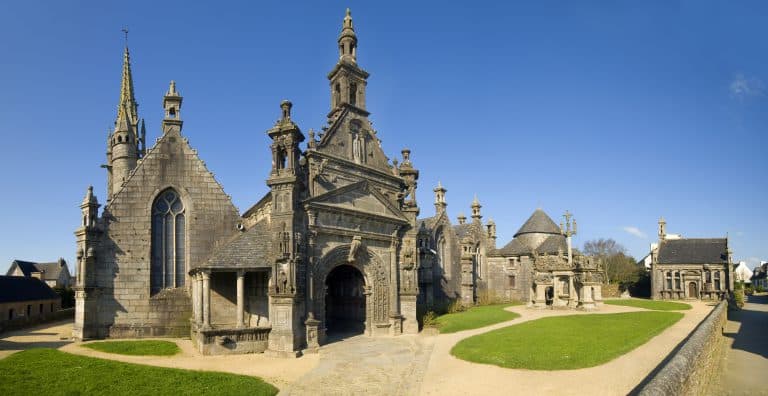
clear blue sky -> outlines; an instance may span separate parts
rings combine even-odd
[[[263,195],[270,162],[266,131],[279,116],[279,101],[290,98],[294,104],[294,117],[305,132],[323,126],[330,102],[327,75],[337,60],[336,42],[345,8],[351,6],[359,41],[359,63],[370,72],[367,104],[387,154],[394,157],[407,145],[421,174],[418,195],[423,217],[434,213],[432,189],[440,179],[446,188],[450,216],[468,212],[473,195],[477,192],[485,219],[492,217],[498,224],[499,244],[505,244],[535,208],[541,207],[557,220],[567,208],[579,221],[578,245],[591,238],[610,237],[625,245],[635,257],[642,257],[656,236],[656,220],[663,214],[670,232],[696,237],[730,236],[736,260],[768,260],[768,22],[768,4],[760,1],[720,2],[693,1],[593,2],[334,2],[325,1],[259,2],[62,2],[17,1],[0,3],[0,133],[3,150],[0,160],[0,272],[14,259],[53,260],[60,256],[73,261],[80,202],[89,183],[104,201],[106,133],[116,117],[123,46],[122,26],[129,25],[136,93],[151,143],[159,135],[162,96],[173,78],[184,97],[184,133],[242,212]]]

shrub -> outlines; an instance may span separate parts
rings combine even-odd
[[[761,285],[757,285],[754,290],[756,292],[761,293],[765,291],[764,287]]]
[[[447,313],[455,313],[462,312],[466,310],[466,308],[460,299],[456,299],[451,302],[447,308]]]
[[[495,293],[495,291],[489,290],[483,290],[478,293],[477,300],[477,305],[483,306],[486,305],[492,305],[499,304],[505,302],[504,300]]]
[[[733,309],[733,305],[739,309],[743,307],[745,301],[744,286],[743,282],[736,282],[734,289],[732,300],[732,304],[728,303]]]
[[[53,289],[61,298],[61,305],[62,309],[70,308],[75,306],[75,293],[72,288],[54,287]]]
[[[438,326],[437,318],[438,316],[435,312],[431,311],[427,311],[422,317],[422,324],[423,328],[432,327],[434,327],[433,328]]]

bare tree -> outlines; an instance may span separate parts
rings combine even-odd
[[[600,238],[584,242],[584,254],[587,255],[597,257],[603,264],[604,270],[606,274],[606,281],[610,284],[610,273],[611,275],[610,267],[613,263],[607,258],[620,254],[624,255],[626,252],[626,248],[622,245],[611,238],[606,239]]]

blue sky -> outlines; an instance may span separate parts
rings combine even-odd
[[[263,195],[270,162],[266,131],[279,116],[279,101],[289,98],[294,104],[294,117],[305,132],[322,126],[330,106],[327,75],[337,60],[336,42],[345,8],[351,6],[359,41],[359,64],[370,72],[367,105],[386,153],[394,158],[407,145],[421,174],[418,195],[423,217],[434,213],[432,189],[439,179],[446,188],[450,216],[468,212],[473,195],[478,194],[485,219],[492,217],[498,225],[499,244],[505,244],[535,208],[541,207],[557,220],[566,209],[574,213],[579,224],[576,245],[597,237],[614,237],[639,259],[656,237],[656,221],[662,214],[668,221],[668,231],[690,237],[730,236],[736,260],[768,260],[768,39],[768,5],[763,2],[652,1],[638,2],[340,2],[336,1],[252,2],[48,2],[28,1],[0,3],[0,135],[4,151],[0,159],[0,271],[4,272],[12,259],[53,260],[60,256],[73,261],[75,248],[73,232],[79,221],[79,204],[89,183],[104,200],[106,135],[116,116],[123,45],[122,26],[128,26],[139,112],[146,119],[150,143],[159,135],[163,93],[173,78],[184,98],[184,133],[242,212]]]

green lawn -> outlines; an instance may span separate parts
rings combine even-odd
[[[503,308],[515,305],[519,305],[519,303],[507,303],[509,304],[490,305],[473,307],[463,312],[447,314],[439,316],[436,321],[440,333],[453,333],[465,330],[478,328],[514,319],[521,315],[507,311]]]
[[[596,366],[607,362],[638,347],[683,317],[683,313],[671,312],[646,311],[628,313],[575,315],[544,318],[507,327],[471,337],[461,341],[452,348],[451,354],[461,359],[473,362],[496,365],[501,367],[537,370],[558,370],[583,368]]]
[[[642,299],[632,298],[630,299],[616,299],[604,300],[605,304],[621,306],[627,306],[647,309],[652,310],[665,311],[688,310],[692,308],[692,306],[688,304],[677,302]]]
[[[5,395],[170,395],[275,395],[278,389],[258,378],[224,373],[195,371],[132,364],[74,355],[51,349],[33,349],[16,353],[0,361],[0,394]]]
[[[180,350],[178,346],[174,343],[169,341],[149,340],[138,340],[134,341],[107,341],[82,344],[81,346],[103,352],[126,355],[136,355],[141,356],[145,355],[156,356],[169,356],[177,354]]]

